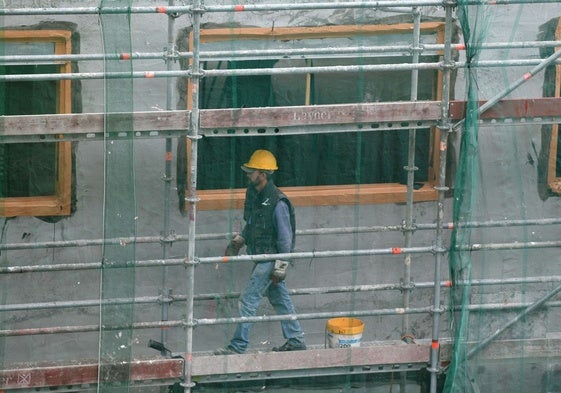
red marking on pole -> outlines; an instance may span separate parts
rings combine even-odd
[[[163,6],[160,6],[156,7],[156,12],[159,13],[165,13],[167,12],[167,8]]]
[[[172,153],[170,152],[166,152],[166,161],[171,161],[172,159]]]
[[[120,55],[120,59],[123,60],[130,60],[131,58],[131,54],[129,53],[123,53]]]
[[[453,286],[453,284],[451,280],[448,280],[446,281],[444,286],[449,288]]]
[[[234,9],[236,12],[240,12],[245,10],[245,6],[243,5],[236,5],[235,4]]]
[[[224,256],[222,259],[222,263],[228,263],[230,259],[228,256]]]
[[[440,151],[446,151],[447,149],[447,144],[445,142],[441,142],[440,145]]]
[[[394,247],[393,249],[392,247],[392,254],[401,254],[402,250],[402,249],[398,247]]]
[[[466,45],[464,44],[457,44],[456,47],[457,50],[466,50]]]
[[[453,223],[449,223],[448,225],[448,229],[454,229],[454,224]]]
[[[431,344],[432,349],[437,350],[439,348],[439,344],[438,340],[432,340],[432,346]]]
[[[528,80],[532,78],[532,74],[530,73],[526,73],[523,75],[523,79],[526,80]]]
[[[155,76],[154,72],[145,72],[145,78],[154,78]]]

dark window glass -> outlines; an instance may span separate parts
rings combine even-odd
[[[255,149],[264,148],[273,152],[278,159],[279,171],[275,176],[275,183],[280,186],[300,186],[364,184],[405,183],[408,148],[408,130],[372,131],[356,133],[266,136],[219,138],[203,138],[199,144],[198,188],[203,190],[246,187],[247,178],[238,167],[247,160]],[[304,105],[306,101],[306,74],[291,75],[224,77],[205,77],[201,85],[201,109]],[[318,105],[375,102],[409,101],[411,97],[411,71],[361,72],[349,73],[319,73],[310,75],[309,103]],[[430,144],[430,129],[421,129],[416,132],[416,166],[415,181],[427,181],[428,175]],[[419,73],[418,100],[433,99],[438,73],[432,70],[424,70]],[[205,63],[203,68],[273,68],[277,62],[272,60]],[[378,58],[358,59],[359,64],[386,64],[411,62],[409,57],[386,57]],[[357,64],[357,59],[316,59],[311,62],[311,66],[341,66]],[[435,62],[437,58],[425,58],[420,61]],[[287,61],[281,61],[276,65],[286,67]]]
[[[1,192],[1,197],[17,197],[46,196],[55,194],[55,184],[57,176],[57,143],[17,143],[0,145],[0,174],[2,175]],[[10,81],[0,83],[0,89],[4,90],[3,100],[0,104],[0,115],[27,115],[56,113],[57,101],[57,81]],[[59,73],[59,67],[55,65],[18,65],[3,68],[5,74],[36,74]]]

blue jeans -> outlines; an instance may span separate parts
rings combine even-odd
[[[271,279],[271,274],[274,268],[274,261],[256,263],[253,269],[249,280],[246,287],[239,300],[239,309],[241,317],[250,317],[255,316],[263,296],[266,296],[278,315],[295,314],[295,310],[284,281],[277,284],[272,284]],[[249,335],[253,323],[239,323],[230,344],[237,352],[243,353],[247,349],[249,342]],[[282,333],[285,339],[304,343],[304,338],[300,324],[297,320],[285,320],[281,322]]]

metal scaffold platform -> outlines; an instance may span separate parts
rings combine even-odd
[[[457,41],[457,1],[415,0],[218,5],[196,0],[178,6],[173,0],[159,6],[0,7],[3,24],[21,23],[22,18],[105,16],[166,17],[168,24],[168,41],[161,52],[20,54],[0,53],[0,66],[20,65],[65,64],[64,72],[52,74],[0,74],[0,83],[45,81],[93,83],[125,80],[133,83],[155,83],[164,79],[167,108],[150,111],[104,111],[77,113],[67,109],[56,113],[0,115],[0,147],[21,144],[112,142],[143,140],[165,140],[164,207],[160,236],[112,233],[73,240],[28,241],[25,232],[21,242],[7,242],[0,230],[0,279],[7,280],[35,275],[78,274],[131,268],[162,269],[164,278],[158,295],[148,296],[116,291],[113,296],[94,294],[76,299],[45,300],[38,296],[27,302],[0,302],[0,393],[42,391],[89,391],[110,385],[143,388],[177,385],[186,393],[205,385],[303,378],[399,373],[420,373],[422,392],[442,392],[441,380],[453,362],[477,357],[488,364],[513,360],[522,350],[529,361],[557,362],[561,351],[561,339],[549,332],[546,338],[506,338],[498,336],[535,312],[558,308],[561,304],[553,298],[561,291],[561,276],[539,272],[518,271],[507,277],[466,277],[450,268],[452,277],[443,279],[444,264],[453,250],[470,253],[521,250],[547,250],[561,247],[561,241],[528,236],[528,227],[549,228],[561,224],[561,218],[547,216],[477,220],[446,216],[446,201],[457,204],[460,197],[450,199],[451,185],[448,180],[450,136],[455,136],[471,117],[481,126],[555,127],[561,122],[560,76],[552,96],[515,95],[511,94],[544,70],[560,69],[561,41],[478,43],[483,51],[525,49],[550,50],[547,56],[533,54],[505,57],[502,61],[482,59],[474,63],[465,59],[466,44]],[[244,189],[211,190],[201,199],[197,181],[201,141],[212,139],[359,134],[377,131],[408,131],[407,183],[393,182],[383,188],[366,184],[348,188],[333,186],[329,195],[324,188],[292,189],[291,199],[301,207],[385,203],[404,204],[404,215],[393,225],[297,228],[297,236],[397,234],[403,238],[350,244],[348,248],[324,249],[307,248],[292,253],[230,256],[216,255],[210,246],[201,253],[197,247],[204,241],[225,241],[232,233],[214,232],[199,233],[198,209],[223,211],[243,208]],[[384,291],[399,291],[401,306],[364,304],[344,310],[319,311],[280,316],[263,315],[250,318],[195,315],[196,303],[234,301],[241,294],[235,291],[202,293],[195,269],[276,259],[307,260],[380,256],[402,258],[404,276],[399,280],[388,279],[385,283],[313,286],[289,290],[291,295],[357,294]],[[411,34],[411,44],[330,48],[306,47],[286,49],[207,50],[201,43],[219,41],[222,30],[205,37],[203,15],[315,10],[378,10],[410,15],[411,23],[398,25],[400,34]],[[306,351],[272,352],[251,349],[247,353],[221,356],[193,349],[194,329],[247,322],[264,323],[294,319],[312,321],[348,316],[358,317],[393,317],[402,320],[400,340],[366,341],[353,348],[329,348],[311,344]],[[179,331],[185,346],[172,352],[164,347],[159,355],[125,358],[108,363],[100,354],[98,359],[65,356],[65,361],[4,362],[4,340],[43,337],[68,334],[96,333],[105,338],[119,331],[151,331],[157,331],[165,346],[170,330]],[[203,79],[265,76],[301,75],[306,82],[307,101],[297,105],[206,109],[201,101],[200,90]],[[311,104],[312,73],[331,75],[362,72],[387,72],[398,70],[411,73],[412,93],[407,101]],[[456,100],[451,90],[457,73],[500,67],[524,68],[524,72],[486,100]],[[503,311],[509,313],[490,334],[470,339],[461,355],[454,352],[455,336],[443,337],[443,316],[469,311],[475,313]],[[174,232],[170,220],[172,142],[186,148],[182,219],[188,224],[185,233]],[[73,324],[56,319],[43,327],[40,317],[36,325],[13,328],[3,324],[13,312],[46,313],[56,310],[86,310],[84,314],[100,312],[99,324]],[[58,260],[55,251],[91,247],[127,247],[133,245],[161,246],[161,258],[152,258],[149,252],[82,261],[78,250],[75,261]],[[524,239],[489,240],[484,236],[448,246],[447,238],[453,230],[481,228],[503,231],[523,227]],[[430,181],[415,182],[415,132],[430,129]],[[72,70],[71,64],[92,64],[141,60],[164,61],[166,70],[123,71],[104,68],[80,72]],[[103,323],[103,307],[142,305],[161,309],[161,315]],[[439,8],[443,25],[435,29],[438,43],[421,43],[421,11],[425,7]],[[279,59],[304,62],[294,66],[242,68],[213,68],[210,64],[245,60]],[[438,73],[437,90],[432,99],[418,99],[419,73],[427,69]],[[443,298],[443,293],[451,288],[481,288],[482,296],[467,304]],[[410,262],[416,257],[431,258],[433,281],[413,280]],[[0,197],[0,216],[9,219],[30,216],[18,201]],[[365,64],[364,58],[387,53],[406,53],[411,63]],[[189,16],[187,52],[175,46],[176,21]],[[278,30],[279,40],[306,40],[319,34],[309,26],[307,30]],[[167,283],[170,267],[184,267],[184,292],[173,291]],[[418,223],[413,213],[417,202],[430,203],[436,214],[425,223]],[[357,64],[312,66],[312,61],[334,55],[361,61]],[[422,315],[427,326],[422,339],[413,338],[409,317]],[[39,250],[52,254],[50,263],[25,260],[24,253]],[[175,80],[186,95],[180,109],[174,109]],[[532,3],[523,0],[501,0],[488,5],[498,7]],[[431,300],[422,304],[411,296],[416,290],[426,290]],[[524,297],[527,286],[541,286],[538,299]],[[522,295],[507,296],[504,287],[523,285]],[[332,26],[329,37],[345,37],[355,26],[342,32]],[[181,317],[169,318],[171,304],[181,306]],[[492,299],[489,294],[498,286],[505,301]],[[185,255],[171,253],[177,243],[185,246]],[[7,253],[18,253],[18,263],[8,263]],[[59,208],[58,202],[46,202],[40,208]],[[254,30],[240,32],[252,38],[263,32]],[[462,6],[479,6],[481,1],[464,1]],[[419,232],[430,233],[418,243],[415,237]],[[561,1],[543,0],[538,3],[561,5]],[[60,161],[56,165],[72,167],[72,163]],[[555,172],[555,161],[545,165]],[[554,39],[561,39],[559,26]],[[529,153],[528,165],[535,165]]]

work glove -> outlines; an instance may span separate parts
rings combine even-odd
[[[230,241],[227,246],[224,255],[227,256],[234,256],[238,255],[240,250],[245,244],[245,239],[237,233]]]
[[[271,279],[273,283],[275,285],[281,282],[285,279],[288,266],[289,266],[289,262],[288,261],[280,260],[275,260],[275,263],[273,271],[271,275]]]

